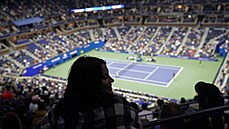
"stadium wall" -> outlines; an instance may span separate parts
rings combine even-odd
[[[68,52],[64,53],[60,55],[45,61],[44,62],[33,65],[23,70],[21,74],[23,76],[33,76],[38,74],[45,69],[48,69],[62,63],[75,57],[94,49],[100,48],[100,47],[104,46],[105,42],[106,41],[99,40],[101,41],[96,41],[84,46],[80,48],[77,48]]]
[[[166,55],[154,54],[154,56],[168,57],[173,58],[178,58],[187,59],[202,60],[212,61],[216,61],[216,59],[214,58],[198,58],[194,57],[182,56],[174,56]],[[100,51],[107,52],[121,53],[136,54],[138,53],[133,52],[119,51],[106,50],[100,49]]]

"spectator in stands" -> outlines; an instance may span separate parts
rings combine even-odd
[[[51,107],[59,101],[59,94],[57,93],[53,93],[55,94],[51,94],[49,98],[50,102],[50,107]]]
[[[29,106],[29,111],[32,113],[36,112],[38,109],[38,105],[39,97],[40,96],[36,95],[32,97],[32,100]]]
[[[45,89],[40,97],[41,97],[42,100],[44,100],[44,103],[46,107],[49,107],[50,105],[50,98],[49,100],[50,92],[46,89]]]
[[[181,97],[180,102],[180,104],[182,104],[186,103],[186,99],[183,97]]]
[[[155,102],[157,103],[157,108],[156,106],[155,112],[160,111],[163,104],[164,104],[164,100],[163,99],[159,99]]]
[[[25,94],[25,101],[24,101],[26,105],[26,106],[29,110],[29,106],[31,102],[32,98],[35,94],[33,90],[32,86],[28,86],[28,87],[23,89],[23,90]]]
[[[198,95],[199,109],[206,109],[222,105],[223,103],[223,102],[220,91],[219,91],[218,87],[212,84],[203,82],[204,81],[199,81],[201,82],[196,83],[195,87],[195,91],[196,91]]]
[[[174,103],[170,102],[172,103],[164,103],[161,109],[160,115],[160,119],[166,118],[178,115],[181,115],[182,113],[182,111],[178,104]],[[167,122],[165,122],[160,125],[161,129],[184,129],[185,127],[184,120],[182,119],[175,119]]]
[[[138,113],[132,108],[130,103],[124,98],[118,95],[113,93],[112,88],[112,83],[115,81],[110,76],[105,61],[96,57],[92,57],[82,56],[77,59],[72,66],[69,74],[67,87],[64,96],[62,115],[64,122],[65,129],[71,129],[76,128],[87,129],[91,128],[95,129],[106,128],[142,128],[139,122]]]
[[[23,100],[25,100],[25,96],[23,94],[21,90],[17,91],[17,92],[15,96],[16,99],[19,100],[25,101]]]
[[[5,90],[3,92],[1,98],[2,96],[2,99],[6,100],[10,100],[14,98],[14,95],[12,91],[11,90],[11,86],[7,85],[6,84]]]
[[[153,119],[152,111],[150,111],[148,107],[148,103],[143,103],[141,107],[142,109],[139,113],[139,118],[140,116],[141,123],[149,121],[152,121]],[[148,116],[143,116],[146,115]]]
[[[164,100],[162,99],[158,99],[156,102],[157,106],[156,104],[155,111],[153,112],[155,112],[153,117],[156,118],[160,117],[159,116],[159,111],[160,111],[163,104],[164,104]]]
[[[184,97],[181,97],[179,107],[180,105],[181,110],[184,112],[186,112],[189,106],[189,102],[188,104],[186,100]]]
[[[201,81],[195,84],[195,91],[197,92],[198,96],[199,110],[202,110],[212,108],[223,105],[223,100],[221,96],[221,94],[219,90],[215,85],[208,83],[206,83]],[[227,116],[223,113],[225,112],[216,112],[209,114],[200,116],[196,118],[191,119],[187,124],[187,129],[224,129],[225,124],[226,126]]]
[[[187,108],[186,113],[194,112],[198,110],[199,109],[198,96],[199,95],[196,95],[192,98],[194,99],[190,102],[194,102],[193,103],[189,105],[188,110]]]

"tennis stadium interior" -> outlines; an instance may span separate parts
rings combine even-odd
[[[18,100],[26,98],[29,91],[35,89],[40,90],[40,96],[43,100],[46,108],[34,115],[33,124],[32,128],[37,129],[41,128],[48,123],[47,119],[51,101],[56,101],[62,97],[66,86],[69,69],[74,61],[81,55],[90,55],[100,57],[106,60],[111,75],[115,80],[113,85],[114,91],[126,97],[128,101],[137,103],[140,109],[143,104],[147,104],[151,111],[154,112],[158,106],[157,100],[162,100],[165,102],[174,102],[181,106],[181,97],[186,99],[186,106],[194,105],[198,102],[194,100],[196,93],[193,86],[199,81],[203,81],[211,83],[217,86],[225,98],[224,101],[226,106],[228,104],[229,82],[229,0],[223,0],[119,0],[121,1],[111,0],[104,1],[78,0],[0,0],[0,96],[8,85],[15,97],[10,103],[0,99],[0,121],[3,118],[5,113],[15,111],[15,104]],[[155,118],[147,122],[150,122],[160,119],[155,114]],[[48,103],[45,103],[48,97]]]

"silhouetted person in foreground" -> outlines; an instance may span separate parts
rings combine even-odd
[[[201,81],[195,84],[195,91],[197,92],[198,96],[199,110],[202,110],[212,108],[223,105],[223,101],[221,95],[221,94],[217,86],[213,85],[214,84],[206,83]],[[186,129],[224,129],[224,126],[227,120],[227,117],[222,110],[218,112],[213,112],[210,114],[204,115],[191,119],[187,124],[187,125],[189,128]]]
[[[77,59],[72,66],[69,74],[67,87],[64,96],[63,105],[63,109],[61,115],[64,121],[64,129],[75,129],[79,128],[84,129],[95,129],[128,128],[141,128],[138,117],[138,114],[126,99],[120,96],[113,93],[112,88],[112,83],[115,81],[110,76],[105,61],[96,57],[92,57],[82,56]]]
[[[174,116],[181,115],[182,113],[182,111],[178,104],[174,103],[170,102],[172,103],[164,103],[162,106],[160,114],[160,119],[167,118]],[[184,120],[182,119],[177,119],[173,120],[170,121],[166,122],[165,122],[160,125],[161,129],[185,129],[184,124]]]
[[[14,113],[10,112],[11,113],[7,113],[6,115],[3,119],[1,123],[1,127],[0,128],[3,129],[23,129],[22,124],[20,118],[16,115],[18,114]]]

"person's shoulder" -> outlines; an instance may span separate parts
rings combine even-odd
[[[114,94],[113,99],[115,104],[116,103],[130,103],[126,100],[127,99],[119,94]]]

